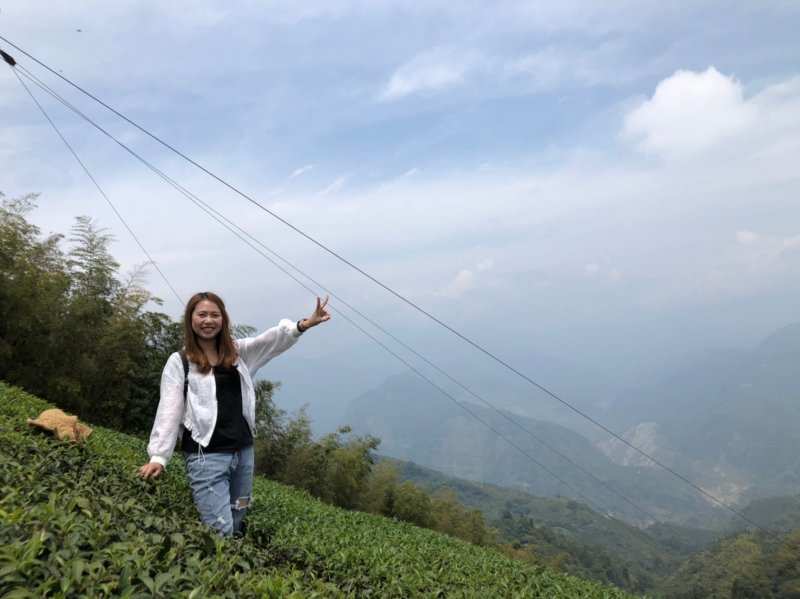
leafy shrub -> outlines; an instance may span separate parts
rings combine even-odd
[[[99,427],[83,446],[60,442],[26,427],[24,420],[51,406],[25,393],[0,384],[0,597],[126,596],[255,597],[313,596],[404,597],[417,595],[459,597],[565,597],[612,598],[627,596],[623,592],[513,561],[496,552],[380,516],[342,510],[313,499],[308,494],[262,478],[256,479],[247,538],[225,541],[198,523],[179,456],[171,463],[168,472],[155,482],[140,481],[135,473],[145,451],[144,441]]]
[[[103,433],[84,446],[57,441],[44,434],[27,430],[23,419],[1,420],[0,439],[0,595],[5,597],[86,596],[121,596],[262,597],[307,596],[315,593],[326,596],[341,594],[333,586],[307,579],[301,571],[281,566],[269,550],[235,540],[225,540],[198,522],[186,485],[173,474],[162,484],[152,485],[132,476],[132,471],[120,461],[103,456],[104,451],[115,452],[128,444]],[[3,390],[3,402],[18,400],[20,395]]]

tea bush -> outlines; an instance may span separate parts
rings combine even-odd
[[[145,597],[160,596],[229,597],[263,596],[278,597],[334,596],[340,593],[331,585],[317,583],[304,573],[276,562],[269,550],[235,540],[224,540],[198,522],[187,490],[174,475],[166,484],[151,485],[137,479],[124,460],[135,456],[129,445],[102,430],[93,443],[82,446],[59,442],[41,433],[29,431],[22,417],[9,417],[9,411],[18,416],[23,403],[40,408],[42,404],[2,387],[2,415],[0,425],[0,597],[63,597],[86,596]]]
[[[187,485],[181,459],[177,455],[162,478],[147,483],[135,475],[146,454],[144,441],[98,427],[83,446],[57,441],[28,427],[24,420],[51,406],[21,391],[0,383],[0,597],[170,597],[175,596],[204,597],[402,597],[413,596],[482,597],[615,598],[628,596],[621,591],[508,559],[497,552],[383,517],[338,509],[324,504],[305,493],[259,477],[256,481],[246,538],[225,540],[200,524]]]

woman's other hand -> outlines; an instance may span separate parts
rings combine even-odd
[[[324,301],[319,297],[317,297],[315,309],[311,316],[301,321],[302,328],[305,330],[326,321],[330,320],[331,317],[329,312],[325,310],[325,308],[329,300],[329,296],[326,295]]]
[[[164,467],[158,463],[153,462],[143,465],[138,471],[138,475],[142,478],[146,479],[153,478],[157,478],[164,471]]]

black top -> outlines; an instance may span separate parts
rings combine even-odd
[[[203,448],[203,452],[231,452],[252,445],[253,441],[250,429],[243,415],[241,382],[238,370],[234,367],[228,368],[217,366],[213,368],[216,386],[216,395],[218,406],[218,415],[214,430],[208,446]],[[198,451],[198,445],[191,437],[190,430],[184,429],[181,443],[181,447],[184,452],[191,453]]]

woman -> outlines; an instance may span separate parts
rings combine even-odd
[[[172,353],[162,373],[159,403],[148,446],[149,462],[139,469],[139,475],[146,479],[159,477],[173,453],[179,431],[181,446],[186,456],[186,468],[194,500],[203,522],[215,528],[223,535],[241,534],[243,521],[252,493],[254,461],[252,434],[255,422],[255,395],[252,377],[268,361],[291,347],[306,330],[330,319],[330,315],[325,309],[328,297],[322,302],[318,296],[316,308],[310,317],[294,322],[284,319],[276,326],[255,337],[235,340],[231,337],[229,317],[222,300],[212,292],[196,293],[187,304],[184,317],[185,351]],[[184,377],[185,367],[183,354],[188,362],[188,377]]]

